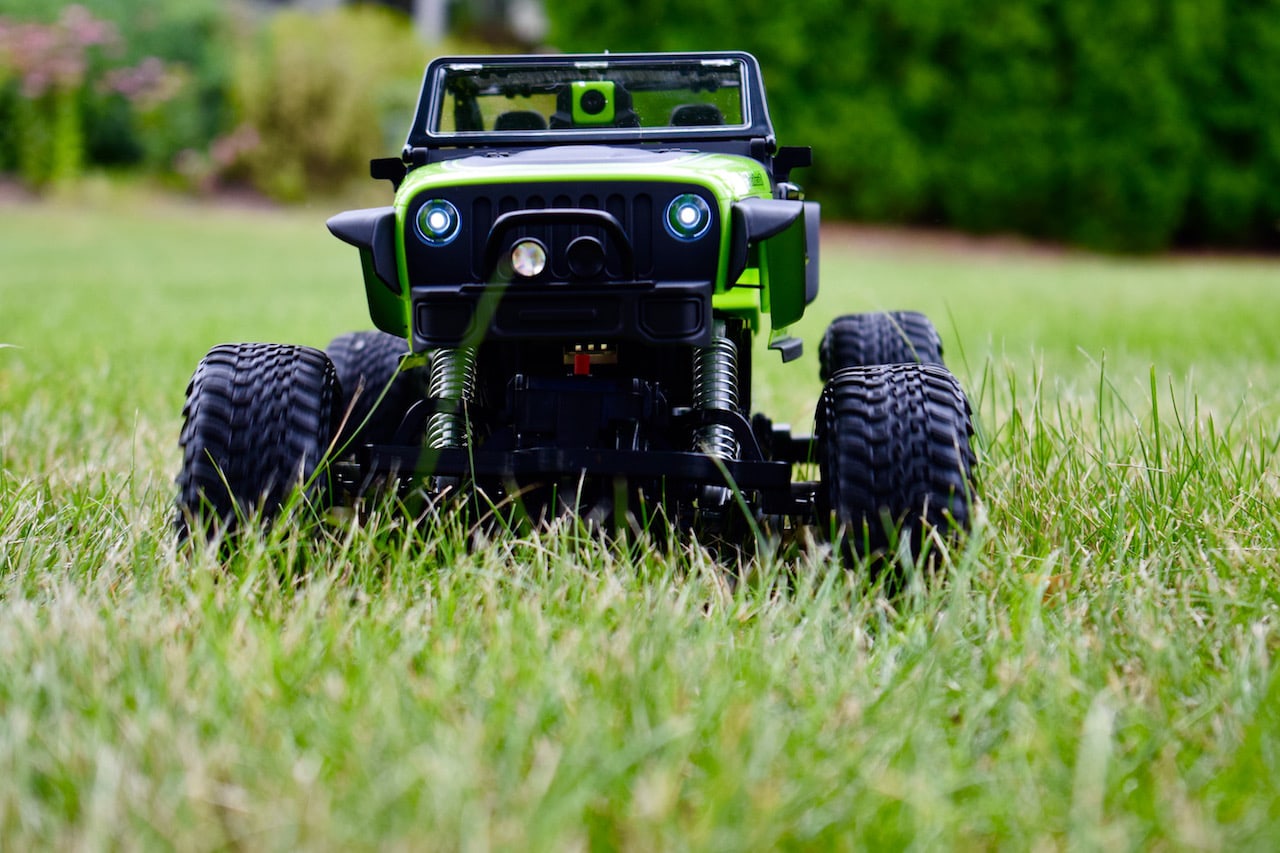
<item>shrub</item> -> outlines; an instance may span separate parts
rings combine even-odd
[[[156,5],[148,0],[95,0],[92,11],[45,0],[5,0],[6,16],[0,20],[0,129],[0,169],[14,169],[36,186],[76,177],[83,167],[141,167],[160,173],[171,168],[177,151],[204,144],[224,124],[227,69],[225,62],[225,12],[217,0],[189,0],[185,3]]]
[[[94,52],[119,41],[117,30],[108,23],[96,18],[81,5],[65,7],[56,21],[48,24],[22,22],[0,17],[0,78],[6,82],[11,94],[6,100],[15,134],[13,159],[21,175],[33,186],[75,178],[80,173],[84,147],[81,108],[82,91],[90,77]]]
[[[367,161],[374,153],[399,153],[425,62],[425,52],[403,15],[371,7],[359,7],[318,14],[282,12],[270,19],[259,39],[239,56],[233,89],[236,112],[242,131],[257,142],[245,147],[238,161],[242,172],[257,188],[280,200],[299,200],[311,192],[334,192],[353,179],[367,175]],[[383,125],[392,116],[396,124]]]
[[[1280,5],[1266,0],[1200,0],[1196,3],[1175,5],[1167,33],[1179,85],[1187,94],[1187,103],[1198,131],[1199,152],[1190,173],[1190,202],[1182,233],[1187,240],[1246,245],[1277,244],[1280,225],[1280,62]]]
[[[84,166],[143,166],[156,171],[168,170],[177,152],[193,145],[204,145],[225,120],[225,17],[217,0],[188,0],[179,4],[157,4],[148,0],[95,0],[92,12],[81,6],[43,0],[6,0],[7,15],[0,20],[0,129],[0,168],[18,170],[28,182],[38,185],[74,178]]]
[[[766,74],[775,124],[782,140],[815,146],[815,165],[805,179],[832,213],[883,221],[942,224],[978,231],[1015,231],[1110,249],[1151,250],[1178,242],[1280,246],[1280,4],[1272,0],[1134,0],[1117,4],[1109,0],[964,2],[960,0],[813,0],[804,4],[777,4],[760,0],[640,0],[623,6],[604,0],[547,0],[555,41],[566,50],[745,49],[757,54]]]

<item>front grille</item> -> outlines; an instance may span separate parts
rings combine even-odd
[[[538,187],[517,186],[519,193],[508,193],[496,198],[481,196],[474,198],[469,206],[473,228],[469,231],[472,276],[477,279],[483,274],[482,262],[489,230],[498,216],[515,211],[576,208],[606,211],[617,219],[632,242],[636,263],[635,273],[638,278],[650,278],[654,270],[653,226],[655,221],[652,195],[644,190],[615,191],[604,194],[593,192],[569,194],[562,192],[543,193]],[[516,229],[511,237],[535,237],[548,247],[550,275],[562,281],[571,275],[566,262],[566,249],[571,241],[580,236],[592,236],[602,240],[607,247],[605,277],[614,281],[624,275],[619,253],[601,228],[577,225],[555,225]]]
[[[637,281],[714,282],[719,261],[721,226],[718,218],[704,237],[694,242],[681,242],[666,232],[661,223],[667,204],[680,193],[696,193],[704,197],[713,211],[718,211],[716,200],[705,188],[687,184],[646,181],[613,181],[512,183],[461,186],[420,191],[407,208],[405,247],[411,286],[483,283],[486,242],[495,220],[505,212],[573,208],[605,211],[618,220],[632,243]],[[567,245],[578,236],[594,236],[606,246],[606,265],[601,281],[618,281],[625,277],[620,253],[603,228],[584,224],[528,225],[510,230],[504,237],[504,246],[526,236],[538,239],[548,248],[548,271],[537,280],[513,286],[536,286],[552,282],[573,282],[566,260]],[[456,206],[463,218],[460,237],[448,246],[427,246],[417,237],[412,225],[421,206],[431,198],[445,198]]]

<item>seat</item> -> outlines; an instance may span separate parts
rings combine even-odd
[[[455,130],[459,132],[474,132],[483,131],[484,124],[479,105],[473,97],[455,97],[453,112],[454,114]]]
[[[670,116],[669,123],[672,127],[711,126],[722,125],[726,122],[724,116],[720,109],[713,104],[705,103],[694,103],[680,105],[674,108]]]
[[[535,111],[529,110],[516,110],[503,113],[497,116],[494,125],[494,131],[535,131],[547,129],[547,122],[543,115]]]

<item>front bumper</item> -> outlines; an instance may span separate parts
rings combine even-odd
[[[565,339],[600,341],[630,340],[663,345],[709,345],[711,336],[711,282],[611,282],[588,286],[568,284],[529,285],[475,284],[418,286],[411,289],[414,351],[477,344],[483,341]]]

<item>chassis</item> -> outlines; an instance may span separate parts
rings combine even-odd
[[[226,344],[213,348],[194,372],[185,403],[178,504],[180,533],[241,525],[256,511],[269,521],[296,488],[319,505],[354,503],[377,484],[396,483],[403,495],[506,511],[537,521],[568,512],[620,525],[656,515],[706,535],[730,537],[761,521],[776,530],[808,526],[852,555],[886,550],[904,533],[917,547],[928,530],[964,530],[970,515],[971,417],[963,390],[942,364],[942,344],[929,320],[913,312],[852,314],[834,320],[818,350],[823,385],[812,436],[799,436],[751,410],[752,341],[768,324],[769,346],[786,362],[799,356],[802,343],[788,332],[818,295],[818,204],[805,201],[790,172],[810,164],[810,149],[777,146],[757,62],[748,53],[712,53],[444,58],[430,63],[402,157],[373,160],[370,172],[396,188],[391,206],[343,212],[328,220],[330,232],[358,249],[373,330],[339,336],[326,350],[271,344]],[[795,477],[817,467],[817,480]]]

